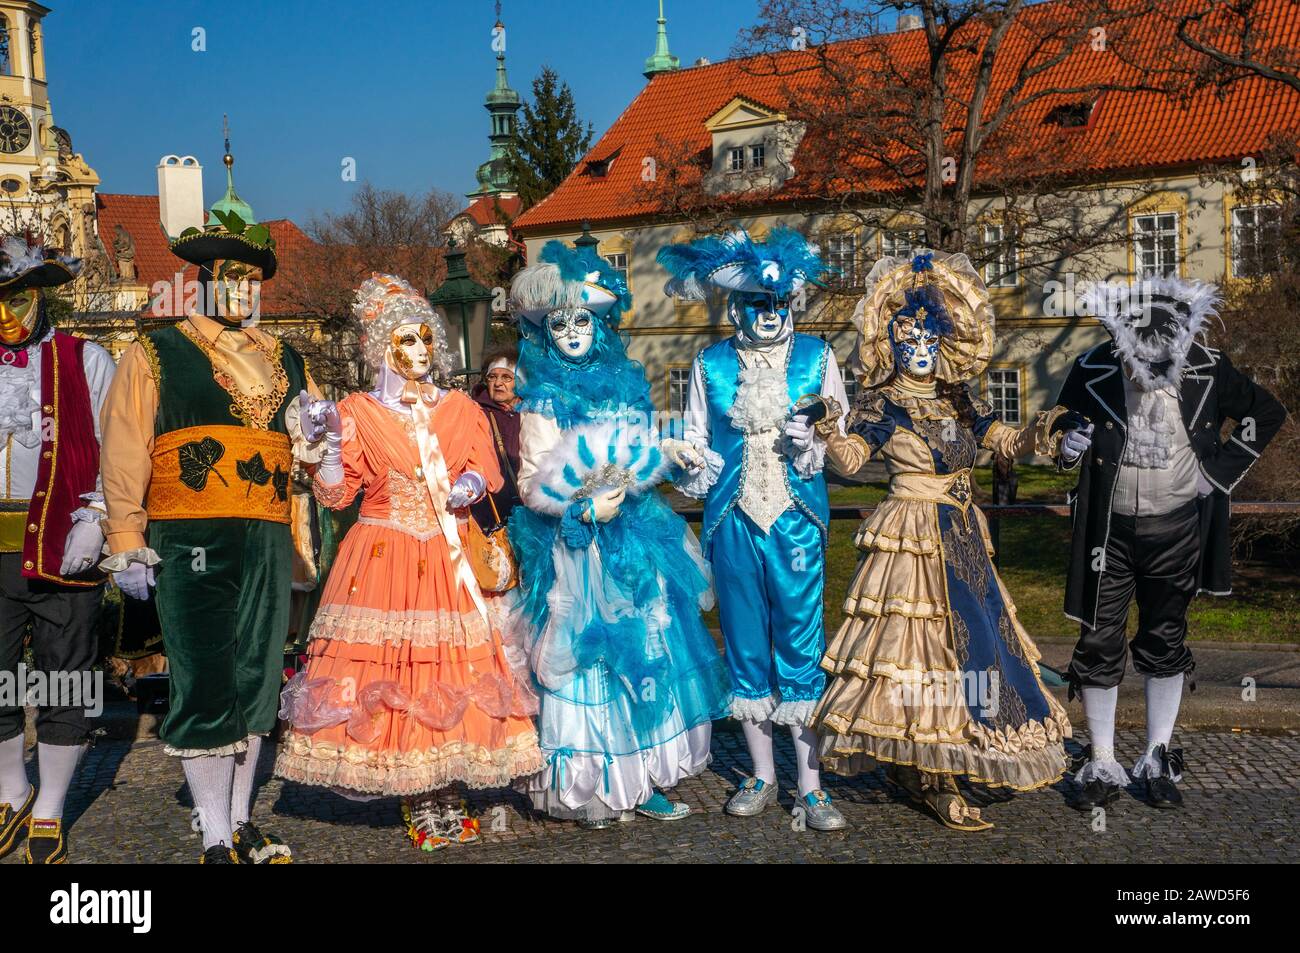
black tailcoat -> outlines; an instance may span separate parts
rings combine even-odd
[[[1287,412],[1268,391],[1234,368],[1224,353],[1194,343],[1190,348],[1180,387],[1182,418],[1203,474],[1216,489],[1200,501],[1202,550],[1199,573],[1199,590],[1222,596],[1230,593],[1229,495],[1283,423]],[[1075,359],[1056,403],[1085,415],[1094,423],[1093,442],[1088,452],[1068,468],[1079,468],[1079,481],[1071,496],[1073,531],[1065,600],[1065,614],[1091,628],[1095,625],[1101,560],[1109,538],[1113,495],[1128,433],[1124,380],[1120,359],[1108,340]],[[1238,423],[1227,440],[1220,440],[1221,428],[1228,418]]]

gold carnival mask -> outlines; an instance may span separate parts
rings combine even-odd
[[[427,376],[432,367],[432,351],[434,344],[434,333],[426,324],[402,324],[392,332],[389,352],[394,369],[405,378],[411,380],[418,380]]]
[[[0,301],[0,341],[7,345],[16,346],[24,343],[33,334],[39,315],[39,290],[35,288],[27,288]]]

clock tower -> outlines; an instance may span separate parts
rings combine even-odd
[[[54,124],[46,78],[43,21],[50,9],[30,0],[0,0],[0,233],[26,232],[67,254],[85,258],[96,248],[94,191],[100,179],[73,148],[70,135]]]

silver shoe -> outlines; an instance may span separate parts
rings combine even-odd
[[[754,777],[746,779],[739,789],[729,800],[725,806],[725,812],[731,815],[744,817],[756,816],[777,800],[777,784],[766,782]]]
[[[807,827],[820,831],[832,831],[844,829],[847,825],[846,820],[837,808],[833,806],[830,796],[818,788],[802,798],[794,809],[796,813],[802,811]]]

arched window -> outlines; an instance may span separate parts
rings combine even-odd
[[[0,75],[13,75],[10,46],[10,37],[9,22],[7,17],[0,15]]]

